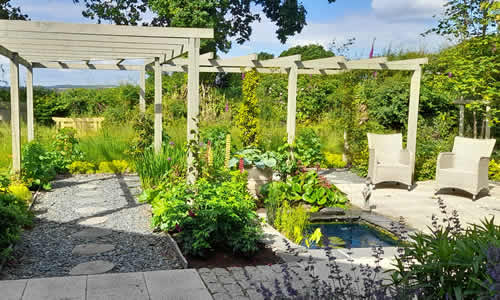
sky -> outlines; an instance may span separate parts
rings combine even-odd
[[[350,38],[356,38],[355,43],[345,55],[349,58],[367,58],[374,38],[374,55],[381,55],[389,49],[396,50],[420,50],[435,51],[448,45],[446,39],[434,35],[423,38],[419,35],[437,23],[433,16],[442,13],[445,0],[338,0],[330,5],[327,0],[302,0],[307,12],[307,24],[301,32],[290,38],[282,45],[275,35],[276,27],[271,21],[263,16],[261,22],[252,23],[253,32],[250,41],[240,45],[235,42],[230,52],[218,54],[223,57],[239,56],[263,51],[278,55],[284,50],[297,45],[320,44],[326,48],[335,40],[339,45]],[[125,83],[137,83],[139,79],[139,72],[122,71],[58,70],[34,69],[34,85],[48,86],[65,84],[82,85],[115,85]],[[94,21],[84,18],[81,14],[83,7],[73,4],[73,0],[12,0],[13,5],[18,6],[34,21],[48,21],[78,23],[94,23]],[[8,85],[9,77],[8,72],[9,66],[6,58],[0,56],[0,62],[4,71],[0,76],[0,85]],[[21,67],[21,86],[25,81],[25,70]],[[253,9],[259,13],[258,6]]]

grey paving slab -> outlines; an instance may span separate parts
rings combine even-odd
[[[83,244],[75,246],[75,247],[72,252],[73,255],[87,256],[91,256],[97,254],[114,250],[115,246],[111,244],[104,244],[90,243],[88,244]]]
[[[143,273],[124,273],[120,274],[89,275],[87,282],[87,300],[119,300],[123,299],[134,300],[145,300],[149,299],[148,293],[144,279]]]
[[[94,225],[101,224],[107,221],[108,219],[109,218],[104,216],[102,217],[95,217],[87,219],[78,223],[78,224],[86,226],[90,225]]]
[[[203,283],[195,269],[185,269],[183,270],[159,271],[143,273],[145,278],[150,297],[151,300],[162,299],[208,299],[212,299],[211,295]]]
[[[96,260],[97,261],[92,261],[84,263],[79,264],[70,270],[70,275],[88,275],[99,274],[107,272],[114,268],[114,264],[108,261]]]
[[[0,281],[0,298],[3,300],[17,300],[21,299],[22,296],[26,286],[28,280],[10,280],[8,281]]]
[[[29,280],[24,293],[23,300],[85,300],[86,276],[76,276],[72,277],[60,277],[36,279]]]

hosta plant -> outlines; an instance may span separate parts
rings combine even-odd
[[[229,167],[233,168],[237,167],[241,158],[243,159],[245,167],[249,167],[254,166],[261,169],[266,168],[273,168],[277,166],[277,161],[275,153],[271,152],[263,152],[256,148],[248,148],[240,151],[236,152],[233,158],[229,162]]]

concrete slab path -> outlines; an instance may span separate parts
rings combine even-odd
[[[110,300],[114,299],[141,300],[150,300],[189,299],[200,300],[213,299],[203,283],[197,271],[193,269],[159,271],[134,273],[106,274],[82,276],[62,277],[6,281],[0,281],[0,299],[5,300],[78,300]]]
[[[406,186],[389,183],[377,185],[370,198],[370,203],[376,207],[372,211],[397,221],[400,217],[404,217],[407,225],[421,231],[428,231],[428,226],[431,226],[431,219],[433,214],[439,217],[441,216],[439,207],[437,203],[437,198],[434,194],[434,189],[435,185],[434,181],[425,181],[421,182],[417,182],[415,187],[409,192]],[[495,217],[495,221],[500,225],[500,182],[496,182],[490,181],[490,186],[489,193],[484,191],[479,195],[477,200],[473,201],[470,194],[455,190],[442,190],[436,195],[442,199],[447,207],[447,211],[450,215],[453,210],[457,211],[463,225],[474,223],[476,224],[485,218]],[[359,177],[356,179],[352,179],[353,174],[345,175],[340,175],[341,172],[325,172],[321,172],[334,184],[341,190],[347,194],[352,204],[360,207],[364,207],[364,199],[362,195],[362,191],[365,187],[365,180]]]

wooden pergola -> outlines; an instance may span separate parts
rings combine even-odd
[[[11,109],[13,170],[20,170],[19,81],[19,63],[27,67],[27,91],[28,139],[32,140],[34,136],[33,117],[33,68],[109,70],[140,71],[140,109],[145,112],[145,70],[153,70],[155,75],[155,87],[154,150],[159,153],[162,143],[162,72],[187,72],[188,76],[187,133],[188,141],[196,139],[198,128],[197,120],[200,106],[199,91],[199,72],[241,73],[252,70],[262,73],[288,75],[288,95],[287,126],[288,140],[291,144],[295,138],[297,89],[297,78],[300,74],[323,75],[333,75],[352,70],[400,70],[413,72],[409,98],[408,133],[407,148],[415,154],[420,85],[422,70],[422,65],[427,63],[427,58],[391,61],[384,57],[356,60],[348,60],[341,56],[302,61],[300,55],[295,55],[259,61],[256,54],[215,60],[212,53],[200,54],[200,38],[213,38],[213,29],[191,28],[163,28],[92,24],[70,24],[47,22],[13,21],[0,20],[0,53],[11,60]],[[188,153],[188,179],[191,183],[197,175],[193,167],[193,156]],[[145,63],[141,65],[125,64],[128,59],[143,59]],[[94,63],[103,60],[113,60],[113,63]],[[182,57],[187,53],[187,58]]]

